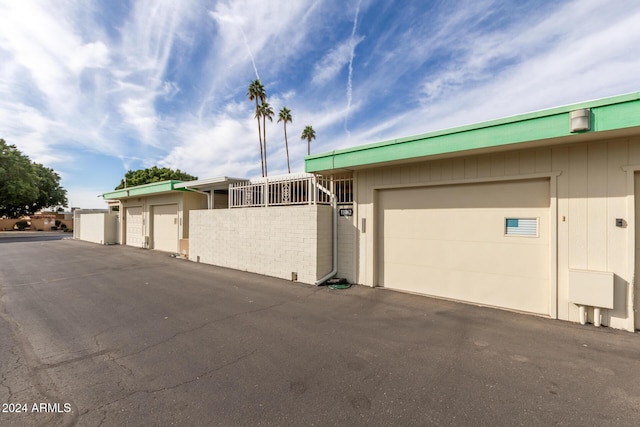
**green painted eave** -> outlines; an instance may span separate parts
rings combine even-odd
[[[439,131],[381,142],[309,156],[305,157],[305,172],[314,172],[353,168],[385,163],[473,150],[478,150],[557,138],[563,138],[563,142],[570,142],[571,138],[579,135],[610,131],[640,126],[640,92],[560,107]],[[591,108],[591,128],[588,132],[570,133],[570,111]]]
[[[175,191],[183,192],[188,190],[181,188],[174,188],[175,185],[184,182],[177,180],[170,180],[126,188],[102,194],[105,200],[114,200],[125,199],[131,197],[139,197]]]

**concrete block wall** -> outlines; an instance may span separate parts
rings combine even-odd
[[[332,211],[329,206],[314,206],[304,205],[261,208],[198,210],[190,212],[189,244],[190,260],[291,280],[292,271],[297,273],[299,282],[311,284],[331,271],[332,251],[331,237]]]

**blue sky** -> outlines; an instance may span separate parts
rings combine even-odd
[[[0,2],[0,136],[33,159],[59,172],[72,205],[86,208],[105,207],[98,195],[113,189],[127,171],[158,165],[180,169],[202,178],[222,176],[255,177],[260,175],[259,145],[253,104],[245,97],[249,83],[259,75],[275,111],[287,105],[294,119],[287,127],[293,171],[302,171],[307,143],[299,138],[305,125],[313,125],[318,138],[311,143],[313,154],[640,90],[640,2],[633,0],[514,0],[288,0],[172,0],[54,1],[23,0]],[[269,175],[287,172],[282,123],[267,123]]]

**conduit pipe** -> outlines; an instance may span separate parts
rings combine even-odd
[[[317,286],[319,286],[336,275],[338,270],[338,216],[337,201],[335,195],[331,194],[331,204],[333,211],[333,237],[332,248],[333,252],[332,261],[332,268],[331,272],[314,283]],[[327,189],[322,189],[325,191]]]
[[[601,327],[601,308],[593,306],[593,323],[595,327]],[[581,325],[585,325],[587,320],[586,306],[579,305],[579,320]]]
[[[579,305],[579,320],[581,325],[585,325],[586,323],[586,313],[585,306],[581,305]]]
[[[600,319],[601,311],[600,307],[594,307],[594,326],[599,327],[601,326],[601,321]]]

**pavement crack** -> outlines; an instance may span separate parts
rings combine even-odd
[[[4,387],[7,390],[8,396],[7,402],[12,402],[13,400],[13,392],[10,386],[4,383],[7,381],[7,378],[3,376],[0,380],[0,386]]]
[[[228,362],[206,371],[189,380],[167,387],[145,391],[145,393],[155,393],[172,390],[197,381],[203,378],[205,378],[225,368],[233,365],[241,361],[254,355],[258,350],[254,348],[254,350],[245,354],[239,356],[232,360]]]
[[[105,421],[107,412],[105,408],[127,399],[134,395],[141,393],[148,394],[152,394],[172,390],[197,381],[203,378],[205,378],[223,369],[238,363],[243,360],[252,356],[259,350],[255,349],[247,353],[240,355],[234,359],[199,374],[192,378],[173,385],[156,388],[145,389],[141,390],[133,390],[118,398],[92,409],[88,409],[79,414],[79,418],[91,412],[97,411],[101,411],[105,414],[99,425]]]
[[[122,359],[137,355],[162,345],[176,338],[176,337],[191,333],[204,328],[210,325],[214,324],[245,315],[266,311],[285,304],[289,301],[281,301],[281,302],[253,310],[244,311],[236,313],[220,318],[209,321],[193,328],[177,332],[169,337],[137,351],[120,356],[114,359]]]
[[[16,349],[18,353],[11,352],[24,362],[20,365],[26,370],[26,376],[30,385],[42,396],[50,402],[62,402],[70,404],[72,408],[71,413],[57,413],[53,415],[62,425],[69,426],[77,425],[78,419],[78,409],[76,404],[70,399],[65,399],[61,396],[56,384],[47,373],[46,369],[42,369],[43,364],[36,354],[30,342],[25,335],[19,322],[11,316],[4,304],[0,304],[0,317],[6,321],[9,325],[16,344]]]
[[[106,349],[100,351],[88,354],[70,359],[51,364],[41,364],[34,369],[38,370],[43,370],[55,368],[82,361],[96,357],[110,352],[112,350]]]
[[[103,415],[99,423],[98,422],[98,427],[101,427],[104,423],[106,420],[108,412],[105,409],[103,412]]]
[[[133,377],[135,375],[134,374],[133,370],[124,364],[118,361],[118,358],[114,357],[113,355],[109,354],[108,356],[108,360],[112,362],[116,365],[121,369],[127,372],[129,376]],[[122,380],[118,382],[120,383]]]

